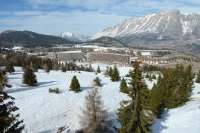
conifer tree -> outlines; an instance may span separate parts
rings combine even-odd
[[[152,78],[152,79],[156,79],[156,77],[153,73]]]
[[[164,106],[168,108],[172,108],[176,106],[174,102],[175,102],[176,98],[176,96],[174,92],[175,84],[176,84],[174,76],[174,70],[172,69],[165,69],[163,72],[163,76],[162,81],[163,81],[161,85],[157,84],[159,85],[158,88],[162,89],[163,95],[161,94],[163,99],[164,105]]]
[[[63,71],[61,72],[66,72],[66,67],[64,66],[62,66],[61,70]]]
[[[183,65],[181,64],[177,64],[175,68],[176,69],[165,69],[163,72],[163,76],[162,83],[160,86],[158,83],[158,88],[162,89],[162,95],[164,106],[168,108],[174,108],[180,105],[181,105],[187,101],[190,94],[193,88],[193,83],[194,75],[192,71],[192,66],[190,65],[185,69]]]
[[[18,121],[19,114],[13,114],[13,112],[17,111],[19,108],[14,105],[15,104],[14,101],[15,98],[14,98],[10,96],[5,92],[3,90],[4,87],[11,87],[11,85],[7,85],[7,84],[1,82],[2,80],[0,82],[0,132],[3,133],[21,133],[24,128],[24,125],[20,125],[24,122],[22,121],[24,120]],[[1,76],[1,71],[0,74]]]
[[[43,68],[45,72],[49,73],[50,71],[48,66],[47,63],[45,63]]]
[[[11,74],[13,72],[15,72],[15,70],[12,64],[10,63],[9,62],[6,66],[6,71],[10,73]]]
[[[160,78],[162,77],[158,78],[158,82],[157,85],[154,84],[150,94],[151,94],[150,104],[151,106],[151,110],[155,115],[157,118],[161,118],[161,115],[164,109],[163,97],[164,93],[163,95],[162,80],[162,78]]]
[[[175,87],[174,86],[174,91],[177,91],[177,93],[174,92],[173,91],[174,95],[176,95],[175,101],[174,104],[175,102],[175,107],[184,102],[186,102],[187,97],[188,99],[188,93],[190,92],[187,92],[187,84],[186,77],[190,75],[186,75],[184,68],[185,67],[181,64],[179,64],[181,65],[177,64],[175,69],[174,71],[174,75],[176,82],[177,80]]]
[[[128,93],[128,89],[127,84],[124,78],[122,78],[122,80],[120,84],[120,92],[127,93]]]
[[[37,79],[36,76],[31,68],[27,67],[24,72],[23,76],[23,80],[22,83],[25,84],[32,86],[33,85],[37,83]]]
[[[115,65],[111,76],[111,80],[114,81],[119,81],[120,79],[119,72],[116,66]]]
[[[109,76],[111,77],[113,73],[113,70],[111,66],[109,69]]]
[[[185,71],[186,71],[186,74],[184,74],[188,76],[185,77],[185,79],[187,82],[186,81],[187,87],[187,91],[189,95],[188,96],[190,95],[194,87],[194,81],[195,75],[192,70],[192,65],[190,65],[192,64],[188,65]]]
[[[97,72],[97,73],[101,73],[100,67],[98,65]]]
[[[72,81],[71,79],[70,90],[77,92],[82,91],[80,89],[80,85],[78,80],[76,76],[73,76]]]
[[[197,77],[195,81],[196,83],[200,83],[200,69],[197,75]]]
[[[172,79],[174,80],[172,84],[173,85],[172,87],[171,94],[168,98],[168,107],[171,108],[177,107],[177,106],[182,104],[186,102],[187,101],[190,94],[193,88],[193,81],[194,75],[192,71],[192,67],[190,64],[185,70],[184,67],[182,64],[177,64],[174,70],[173,71],[173,77]]]
[[[101,84],[101,79],[97,76],[93,81],[95,86],[99,86],[99,87],[103,86]]]
[[[148,104],[149,96],[149,92],[146,85],[145,84],[142,79],[142,76],[141,71],[139,65],[140,64],[136,61],[133,66],[135,68],[134,69],[131,75],[132,79],[130,83],[129,83],[132,87],[130,90],[129,96],[131,99],[132,100],[124,101],[121,103],[121,107],[118,112],[118,117],[119,117],[118,121],[121,123],[122,127],[118,129],[119,133],[150,133],[151,131],[151,126],[153,122],[153,120],[152,116],[149,112],[148,110],[149,108]]]
[[[85,106],[82,111],[83,114],[81,118],[81,125],[83,129],[83,132],[88,133],[109,133],[110,131],[110,125],[111,125],[109,120],[108,119],[108,114],[106,109],[104,109],[103,105],[103,101],[101,99],[101,95],[99,93],[97,88],[95,88],[90,90],[85,98]]]

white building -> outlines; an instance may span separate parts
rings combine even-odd
[[[12,48],[13,51],[18,52],[24,52],[24,50],[25,48],[20,46],[16,46]]]
[[[85,54],[81,51],[66,51],[64,52],[59,52],[58,55],[58,59],[66,61],[81,60],[83,60]]]

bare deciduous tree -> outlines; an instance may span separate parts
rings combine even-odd
[[[81,118],[81,125],[85,133],[108,133],[110,129],[110,124],[111,126],[109,119],[108,121],[108,116],[107,109],[104,109],[103,102],[101,99],[101,95],[99,93],[97,88],[94,88],[89,91],[87,96],[85,98],[85,108],[81,111],[83,112],[83,116]]]

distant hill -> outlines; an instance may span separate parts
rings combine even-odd
[[[74,43],[66,39],[60,37],[49,35],[45,35],[36,33],[29,31],[20,31],[8,30],[3,32],[0,35],[0,46],[12,46],[13,44],[13,40],[16,45],[31,46],[46,46],[54,44],[70,44]]]
[[[99,43],[99,45],[107,47],[122,47],[127,46],[125,44],[114,38],[110,37],[102,36],[104,37],[101,37],[89,42],[90,43]]]

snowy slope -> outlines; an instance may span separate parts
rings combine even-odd
[[[38,81],[39,86],[28,88],[20,86],[23,72],[20,67],[15,67],[16,72],[12,75],[8,75],[9,83],[14,86],[11,88],[6,88],[6,92],[10,95],[16,98],[15,102],[20,109],[19,111],[20,115],[20,119],[24,119],[25,128],[24,132],[33,133],[55,133],[59,127],[66,126],[67,128],[66,132],[70,129],[72,133],[76,130],[81,128],[79,121],[80,121],[81,109],[84,105],[85,96],[87,92],[90,87],[93,80],[97,75],[95,73],[85,72],[77,73],[72,72],[63,73],[59,71],[52,71],[48,74],[40,70],[36,73]],[[200,102],[200,94],[196,94],[200,91],[200,84],[195,84],[196,87],[193,91],[192,97],[194,101],[190,101],[185,105],[179,108],[166,111],[165,112],[162,119],[156,121],[155,125],[153,125],[154,133],[198,133],[200,128],[200,108],[199,110]],[[119,92],[119,88],[120,82],[111,82],[109,77],[105,77],[102,72],[101,74],[97,74],[102,81],[103,86],[100,90],[105,106],[108,110],[109,116],[115,126],[119,126],[119,123],[117,121],[117,109],[121,100],[128,99],[130,98],[127,95]],[[69,91],[69,88],[71,80],[74,75],[76,75],[79,81],[81,86],[82,92],[76,93]],[[127,74],[131,68],[129,67],[119,67],[120,75],[123,76]],[[61,94],[48,93],[48,89],[51,88],[59,87],[61,91]],[[105,64],[92,64],[92,66],[95,70],[100,65],[101,70],[105,70],[107,65]],[[154,82],[150,82],[145,79],[148,86],[150,90]],[[126,78],[127,83],[129,78]]]
[[[86,95],[87,91],[90,87],[93,80],[97,75],[94,73],[87,72],[75,73],[68,72],[66,73],[52,71],[48,74],[41,70],[36,73],[38,81],[39,86],[28,88],[21,87],[22,72],[21,68],[16,67],[16,71],[13,75],[9,75],[9,83],[13,85],[13,87],[5,90],[11,95],[16,98],[16,105],[20,108],[19,113],[20,111],[20,118],[24,119],[25,129],[24,131],[30,133],[46,132],[55,133],[59,127],[64,126],[68,127],[73,132],[78,129],[81,128],[79,122],[79,117],[81,113],[80,107],[83,107],[85,95]],[[129,98],[124,94],[119,92],[119,88],[120,82],[111,82],[109,77],[105,77],[101,74],[97,74],[102,81],[103,86],[101,90],[102,96],[105,103],[105,107],[108,108],[110,120],[111,118],[115,124],[116,123],[117,117],[116,113],[119,106],[119,102],[123,100]],[[69,88],[71,80],[74,75],[76,75],[79,81],[81,86],[82,92],[76,93],[69,91]],[[53,94],[48,92],[49,87],[53,88],[58,87],[62,90],[62,94]],[[122,68],[121,70],[124,72],[128,72],[130,68]]]

